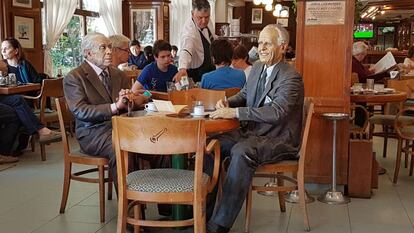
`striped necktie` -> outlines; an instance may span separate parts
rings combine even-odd
[[[109,75],[107,71],[105,70],[103,70],[100,75],[102,79],[102,83],[110,96],[111,96],[111,88],[110,84]]]

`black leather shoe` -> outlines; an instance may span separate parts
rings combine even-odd
[[[231,230],[229,228],[223,227],[219,225],[209,222],[208,224],[207,222],[206,231],[208,233],[227,233]]]

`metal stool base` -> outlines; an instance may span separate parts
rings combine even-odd
[[[257,193],[264,196],[278,196],[278,192],[274,191],[258,191]],[[273,182],[269,182],[265,184],[264,187],[278,187],[277,183]]]
[[[298,190],[294,190],[285,194],[285,201],[291,203],[295,204],[299,203],[299,192]],[[315,198],[311,196],[305,191],[305,202],[307,203],[311,203],[315,201]]]
[[[342,194],[342,192],[332,190],[328,190],[327,192],[318,197],[318,201],[328,204],[346,204],[350,202],[351,201],[350,198],[347,197]]]

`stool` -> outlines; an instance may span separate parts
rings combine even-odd
[[[349,118],[348,114],[344,113],[323,113],[321,116],[327,120],[329,120],[333,121],[333,141],[332,164],[332,188],[320,196],[318,198],[319,201],[328,204],[345,204],[350,202],[350,199],[342,194],[342,192],[336,190],[336,135],[337,121],[340,120],[346,120]]]

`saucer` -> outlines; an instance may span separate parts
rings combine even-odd
[[[203,112],[205,113],[199,115],[199,114],[190,113],[191,116],[196,117],[205,117],[209,115],[211,113],[207,112]]]

